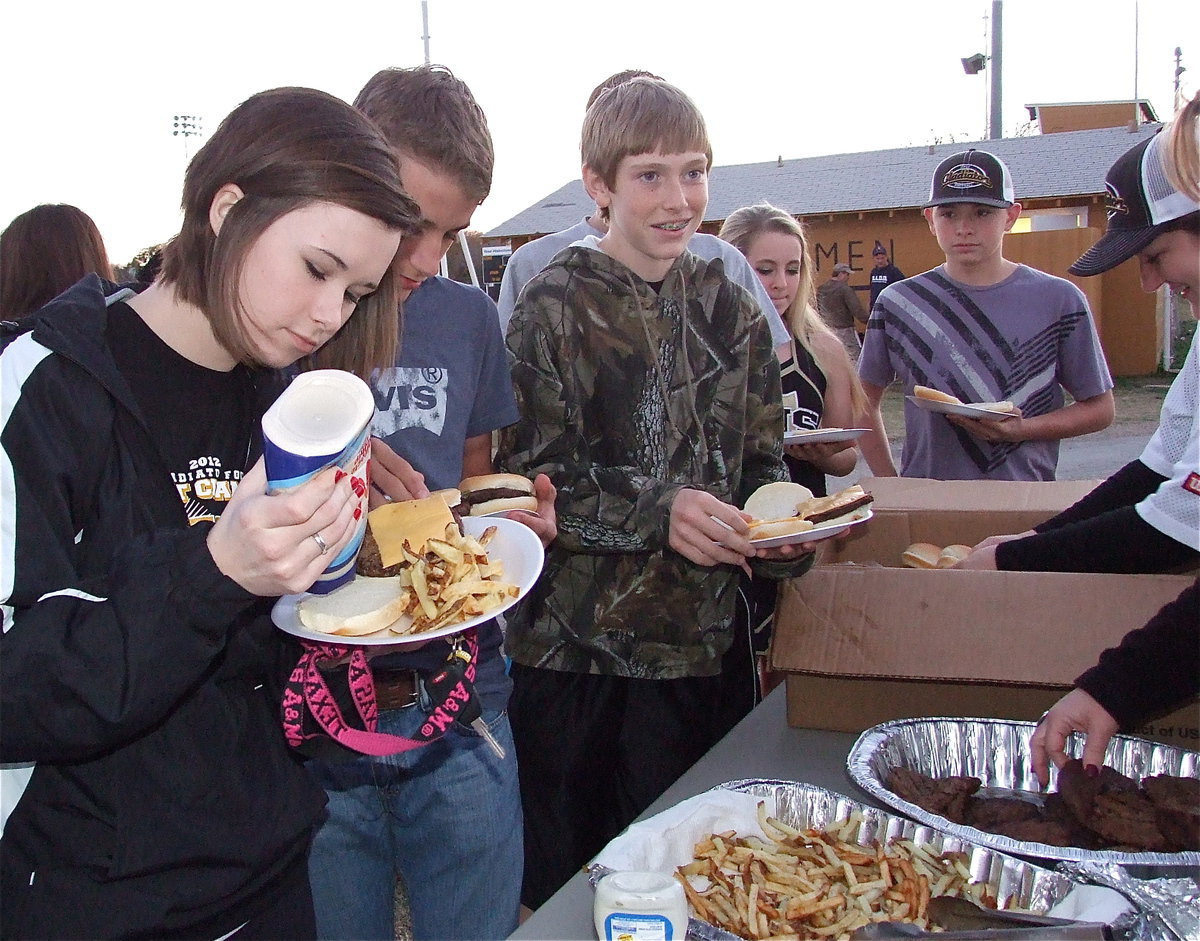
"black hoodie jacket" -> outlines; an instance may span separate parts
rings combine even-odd
[[[0,763],[35,763],[24,792],[5,769],[4,807],[19,797],[0,839],[4,937],[219,936],[241,925],[282,872],[303,859],[311,830],[321,815],[325,795],[289,752],[280,729],[275,683],[285,652],[269,620],[269,600],[254,597],[219,572],[206,548],[207,524],[190,526],[170,475],[106,344],[107,301],[118,289],[91,275],[21,325],[30,328],[6,344],[0,357],[0,599],[4,630],[0,645]],[[265,370],[257,383],[263,409],[279,390],[278,374]]]

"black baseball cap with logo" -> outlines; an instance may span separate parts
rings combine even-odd
[[[1165,135],[1157,134],[1134,146],[1116,161],[1108,172],[1105,183],[1107,226],[1105,234],[1067,270],[1078,276],[1097,275],[1117,266],[1140,252],[1167,229],[1167,224],[1199,211],[1200,205],[1173,187],[1168,179],[1162,163],[1162,151]]]
[[[925,203],[924,208],[957,203],[971,203],[1006,209],[1015,203],[1014,187],[1009,169],[1000,159],[989,153],[974,148],[946,157],[938,166],[933,176],[929,201]]]

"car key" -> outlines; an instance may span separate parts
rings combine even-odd
[[[445,697],[461,682],[467,694],[467,700],[459,702],[459,709],[455,717],[455,721],[471,728],[483,738],[499,759],[503,759],[506,754],[505,750],[495,738],[482,718],[480,701],[472,683],[466,679],[465,670],[470,661],[470,653],[456,646],[451,652],[444,668],[430,679],[429,686],[439,694],[437,698]]]

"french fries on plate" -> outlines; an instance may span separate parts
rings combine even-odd
[[[501,607],[507,598],[519,596],[519,586],[503,582],[503,563],[489,561],[486,549],[497,529],[489,526],[479,538],[463,534],[455,524],[446,526],[445,539],[427,539],[424,553],[415,553],[407,542],[404,546],[404,558],[400,573],[401,594],[406,598],[404,612],[412,621],[401,619],[389,628],[394,634],[414,634],[436,629],[483,614]]]

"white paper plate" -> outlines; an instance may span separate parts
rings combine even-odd
[[[786,545],[820,541],[840,534],[852,527],[868,520],[873,516],[870,506],[855,511],[855,517],[847,521],[835,521],[817,526],[812,529],[798,533],[760,539],[750,540],[752,546],[756,548],[769,548]]]
[[[498,530],[487,547],[489,560],[502,562],[504,567],[503,580],[520,587],[517,598],[508,598],[503,605],[484,614],[436,629],[415,634],[393,634],[389,628],[362,636],[331,635],[307,629],[300,623],[297,605],[308,593],[282,596],[272,609],[272,620],[278,628],[301,639],[340,645],[387,645],[421,643],[432,639],[457,633],[488,620],[508,609],[525,595],[537,580],[543,566],[544,551],[540,540],[534,532],[522,523],[498,517],[463,517],[464,533],[478,537],[491,525]],[[397,624],[411,623],[411,617],[405,616]]]
[[[832,443],[853,441],[869,430],[862,428],[845,429],[841,428],[801,430],[786,433],[783,438],[784,445],[819,443]]]
[[[918,407],[928,411],[944,414],[961,416],[971,418],[982,418],[1001,421],[1016,417],[1013,413],[993,410],[970,404],[958,404],[948,403],[921,398],[914,395],[907,395],[907,399]]]

